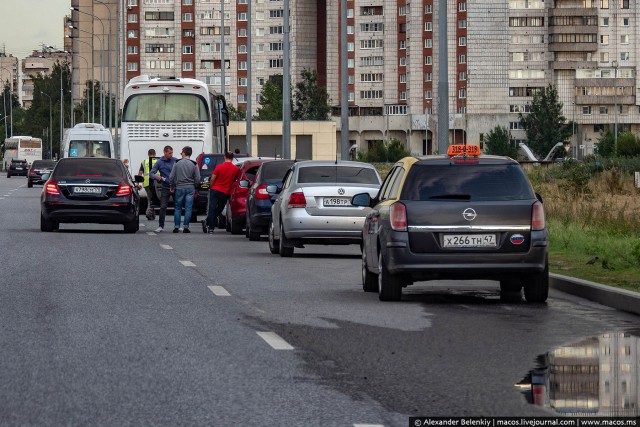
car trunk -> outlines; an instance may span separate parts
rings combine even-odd
[[[367,192],[373,197],[378,193],[378,186],[368,185],[362,185],[356,186],[349,184],[343,186],[337,185],[329,185],[324,184],[312,185],[307,185],[301,189],[305,196],[307,213],[312,216],[360,216],[364,217],[369,212],[369,208],[354,206],[351,203],[351,199],[355,194]]]
[[[70,179],[62,180],[57,182],[58,187],[63,195],[69,200],[86,201],[105,201],[113,197],[117,191],[121,182],[115,179],[92,179],[88,183],[86,179]]]
[[[403,202],[406,206],[410,248],[413,253],[424,253],[449,251],[454,252],[482,252],[515,253],[528,251],[530,246],[532,206],[534,202],[530,200],[491,201],[469,202],[470,201],[409,201]],[[467,213],[469,218],[476,214],[475,219],[466,219],[463,212]]]

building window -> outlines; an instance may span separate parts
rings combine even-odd
[[[400,40],[399,43],[399,49],[402,50],[406,49],[406,40]]]
[[[426,5],[425,6],[425,14],[432,14],[433,12],[433,6],[432,4],[428,4]]]
[[[132,46],[127,46],[127,54],[138,54],[138,46],[134,46],[136,45]]]
[[[463,72],[459,72],[458,79],[458,80],[462,81],[466,81],[467,77],[467,74],[464,70]]]
[[[629,20],[630,22],[629,18],[622,18],[622,25],[625,26],[629,26]]]
[[[270,34],[283,34],[283,26],[271,26],[270,29]]]
[[[432,99],[432,94],[433,94],[432,90],[428,90],[426,91],[425,92],[425,99]]]
[[[429,72],[425,73],[425,81],[428,82],[432,81],[433,77],[433,76],[432,72]]]
[[[601,52],[600,55],[600,62],[603,63],[609,62],[609,56],[608,52]]]
[[[604,17],[602,18],[601,19],[601,26],[606,27],[610,26],[609,25],[609,17]]]
[[[432,65],[432,56],[426,56],[425,59],[425,65]]]
[[[348,42],[347,45],[347,49],[350,53],[351,52],[355,51],[355,44],[352,42]]]
[[[583,106],[582,109],[582,114],[585,115],[591,115],[592,113],[592,111],[591,106]]]
[[[466,56],[465,54],[461,54],[460,56],[459,54],[459,61],[457,61],[461,64],[465,64],[466,62]]]
[[[465,20],[459,20],[458,23],[458,28],[467,28],[467,21]]]
[[[191,62],[183,62],[183,67],[181,68],[185,71],[192,71],[193,69],[193,63]]]
[[[138,22],[138,15],[132,13],[127,15],[127,22],[131,23],[135,23]]]
[[[184,5],[191,5],[193,4],[193,0],[183,0],[182,3]]]
[[[461,98],[466,98],[466,89],[464,88],[460,89],[459,88],[459,92],[458,97]]]
[[[238,61],[238,65],[237,69],[240,70],[247,70],[247,61]]]
[[[139,34],[138,30],[128,30],[127,33],[127,37],[130,38],[138,38],[139,36]]]
[[[127,5],[128,6],[137,6],[137,0],[128,0]]]
[[[127,70],[130,71],[138,71],[138,63],[136,62],[128,62],[127,65]]]
[[[238,79],[238,86],[242,87],[246,87],[247,85],[247,78],[245,77],[243,77]]]
[[[621,35],[620,38],[620,43],[623,44],[629,44],[629,35]]]
[[[603,9],[608,9],[609,7],[609,0],[601,0],[600,3],[600,8]],[[613,0],[615,1],[617,0]]]
[[[355,60],[351,58],[349,58],[348,61],[348,68],[355,68]]]
[[[148,11],[146,12],[145,13],[145,20],[148,21],[173,21],[174,19],[174,12],[168,12],[152,11]]]
[[[466,37],[459,37],[458,44],[460,46],[466,46]]]
[[[600,106],[599,109],[599,114],[602,115],[607,115],[608,113],[608,107],[606,106]]]
[[[189,37],[193,38],[194,36],[194,31],[190,29],[183,31],[183,36],[185,37]]]
[[[400,8],[399,6],[398,15],[401,16],[406,16],[407,14],[407,10],[406,6],[401,6]]]
[[[425,31],[432,31],[433,29],[433,23],[431,21],[427,21],[425,24]]]
[[[269,68],[282,68],[283,66],[283,59],[270,59],[269,62]],[[246,62],[245,64],[245,70],[246,68]]]
[[[400,100],[405,100],[407,99],[407,95],[406,91],[401,91],[400,94]]]
[[[272,51],[282,51],[283,49],[283,43],[281,42],[273,42],[269,44],[269,50]]]
[[[425,43],[424,47],[427,48],[432,48],[433,46],[433,40],[431,39],[425,39]]]
[[[192,54],[193,52],[193,46],[189,45],[185,45],[184,47],[183,45],[183,54]]]
[[[247,101],[247,94],[238,94],[238,103],[246,103]]]
[[[621,8],[624,9],[629,9],[629,0],[621,0]]]
[[[404,56],[399,58],[399,65],[404,67],[405,66],[407,65],[407,58]]]
[[[630,53],[628,52],[621,52],[620,55],[620,60],[623,61],[628,61],[630,58]]]
[[[460,2],[458,5],[459,12],[460,11],[466,11],[466,2]]]
[[[238,29],[238,37],[247,37],[247,29],[245,28],[242,28]]]
[[[265,35],[265,29],[263,28],[256,28],[256,36],[261,37]]]
[[[463,107],[459,107],[458,109],[458,113],[461,114],[466,114],[467,109],[464,105]]]
[[[238,21],[247,21],[247,13],[245,12],[240,12],[242,13],[238,13],[237,18]]]
[[[269,11],[270,15],[270,18],[281,18],[284,16],[283,9],[279,9],[275,10],[271,10]]]
[[[243,53],[247,53],[247,45],[238,45],[238,53],[245,54]]]
[[[406,73],[403,73],[399,75],[399,82],[402,83],[406,83],[407,81],[407,77]]]
[[[193,17],[192,13],[184,13],[182,18],[183,22],[191,22],[193,21]]]
[[[600,35],[600,44],[604,45],[608,45],[609,43],[609,36],[607,35]]]
[[[354,34],[354,26],[347,26],[347,34]]]

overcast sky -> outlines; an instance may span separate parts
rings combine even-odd
[[[53,46],[61,50],[64,46],[64,22],[63,18],[70,13],[71,0],[0,0],[0,50],[5,52],[21,59],[30,55],[33,50],[40,50],[43,44]]]

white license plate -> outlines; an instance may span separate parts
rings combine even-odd
[[[95,187],[74,187],[73,191],[75,195],[76,194],[101,194],[102,192],[101,188]]]
[[[443,248],[467,248],[490,247],[496,247],[496,234],[465,234],[461,235],[443,235]]]
[[[323,204],[325,207],[344,206],[351,206],[351,200],[347,198],[329,197],[325,197],[323,200]]]
[[[23,170],[23,168],[21,167],[16,167],[16,170]]]

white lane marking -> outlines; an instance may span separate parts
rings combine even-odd
[[[274,332],[256,332],[260,337],[275,350],[292,350],[295,348],[292,346]]]
[[[164,249],[169,250],[174,249],[171,246],[163,244],[159,245]]]
[[[11,195],[9,194],[5,194],[4,197],[8,197]]]
[[[197,266],[192,262],[187,260],[181,260],[180,262],[183,266],[188,267],[193,267]]]
[[[146,225],[142,223],[140,223],[141,228],[142,227],[146,227]]]
[[[157,234],[153,232],[148,232],[145,234],[154,236]]]
[[[4,197],[0,197],[0,200],[4,200]]]
[[[219,296],[231,296],[231,295],[224,287],[220,286],[208,286],[208,288],[212,291],[214,295]]]

